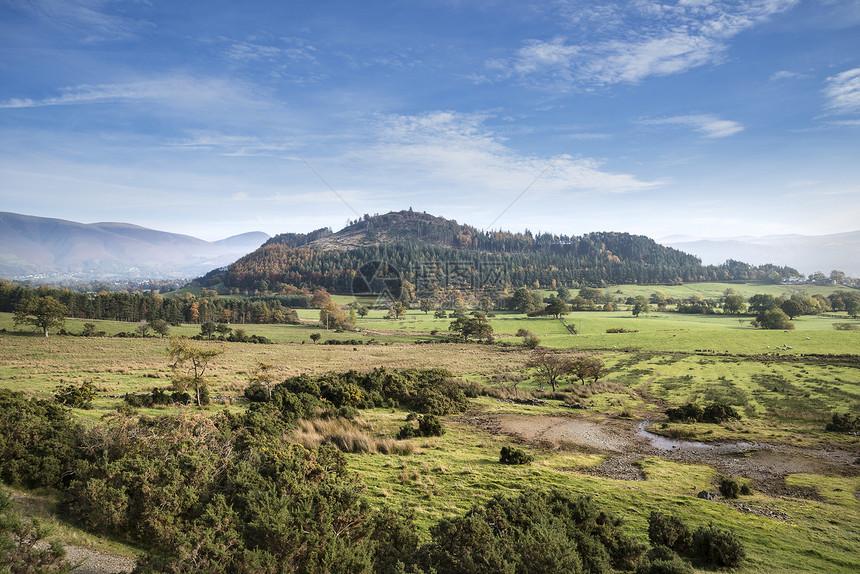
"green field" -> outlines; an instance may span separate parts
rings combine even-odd
[[[475,503],[500,493],[517,493],[526,485],[593,494],[600,503],[626,519],[625,530],[647,542],[647,518],[652,509],[673,513],[695,525],[713,524],[734,530],[746,546],[748,559],[739,572],[855,572],[860,570],[860,474],[856,465],[807,465],[822,452],[844,453],[846,462],[860,458],[860,437],[823,431],[833,412],[860,413],[860,331],[836,331],[831,324],[858,320],[806,316],[795,319],[795,331],[753,330],[749,318],[657,312],[635,318],[627,311],[570,313],[564,320],[581,332],[572,336],[560,321],[500,312],[490,320],[497,338],[494,344],[447,342],[449,321],[411,309],[402,320],[384,319],[384,311],[373,310],[350,332],[325,331],[316,310],[299,310],[302,325],[231,325],[272,340],[270,345],[213,341],[200,343],[222,349],[210,375],[215,402],[207,412],[245,408],[242,393],[257,359],[274,363],[277,380],[298,374],[373,368],[446,367],[461,381],[482,389],[466,416],[446,416],[444,437],[414,439],[410,452],[402,454],[347,454],[350,468],[363,480],[370,503],[414,509],[422,533],[437,519],[461,514]],[[790,460],[775,477],[745,476],[744,456],[749,456],[750,468],[769,451],[755,449],[726,463],[754,487],[738,504],[695,498],[700,490],[715,490],[719,475],[727,471],[709,460],[695,461],[648,454],[634,461],[645,480],[599,477],[593,470],[615,454],[573,444],[536,441],[472,424],[475,417],[537,422],[546,417],[614,429],[633,428],[639,420],[663,420],[666,408],[689,402],[731,404],[743,416],[739,422],[655,425],[651,430],[697,440],[765,443],[778,446]],[[14,333],[10,314],[0,315],[0,386],[48,397],[59,384],[93,382],[100,394],[92,409],[76,413],[93,421],[121,406],[123,394],[171,385],[165,339],[109,336],[134,332],[135,324],[91,320],[106,337],[49,336]],[[542,394],[526,364],[531,354],[514,335],[520,328],[536,333],[544,346],[569,355],[597,353],[610,373],[593,386],[565,381],[556,395]],[[406,411],[388,408],[360,412],[360,430],[375,440],[390,439],[404,422]],[[744,294],[789,292],[786,286],[701,284],[658,288],[671,296],[689,296],[692,289],[706,297],[718,297],[729,286]],[[499,466],[499,448],[516,443],[536,457],[529,466]],[[547,403],[535,407],[499,401],[497,396],[541,396]],[[625,297],[655,292],[656,287],[618,286]],[[190,336],[199,333],[199,325],[172,327],[170,333]],[[84,320],[66,320],[66,332],[80,333]],[[562,406],[563,401],[582,403],[587,409],[573,411]],[[356,344],[326,345],[328,339],[356,340]],[[319,344],[311,343],[310,333],[322,334]],[[608,334],[610,327],[636,332]]]

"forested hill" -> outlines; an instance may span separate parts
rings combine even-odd
[[[201,282],[211,285],[222,280],[228,288],[246,291],[278,291],[288,286],[315,288],[322,287],[334,292],[350,292],[356,276],[367,275],[366,264],[376,261],[385,261],[393,272],[422,288],[431,285],[462,287],[500,287],[502,281],[509,286],[600,285],[639,283],[649,284],[706,281],[779,279],[797,274],[796,270],[770,265],[755,267],[733,261],[717,266],[703,266],[697,257],[658,244],[648,237],[614,232],[589,233],[582,236],[484,231],[446,219],[410,210],[360,218],[336,233],[324,228],[307,234],[284,234],[276,236],[226,269],[212,271]]]

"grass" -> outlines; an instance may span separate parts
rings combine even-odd
[[[511,404],[486,395],[471,401],[479,414],[578,417],[596,422],[617,420],[622,415],[634,419],[661,419],[666,405],[720,401],[734,405],[743,419],[722,424],[655,424],[651,430],[705,440],[758,441],[859,453],[860,438],[823,431],[831,413],[860,411],[860,371],[858,363],[832,356],[859,353],[860,332],[832,330],[833,318],[803,317],[795,320],[796,331],[762,331],[749,328],[749,318],[654,313],[634,319],[628,311],[571,313],[565,320],[583,331],[572,337],[558,320],[501,312],[491,320],[500,344],[413,344],[444,339],[450,321],[412,310],[400,321],[384,319],[385,311],[375,310],[358,322],[359,333],[327,332],[318,325],[318,310],[300,310],[301,325],[233,325],[275,341],[274,345],[216,342],[199,343],[224,349],[211,370],[212,395],[225,398],[208,409],[243,408],[240,397],[257,359],[274,364],[276,380],[299,374],[374,368],[445,367],[461,380],[487,389],[493,395],[532,395],[538,387],[524,367],[530,354],[513,335],[522,327],[540,336],[542,345],[568,353],[597,352],[611,373],[595,385],[566,383],[541,406]],[[852,572],[860,569],[860,509],[858,476],[795,474],[786,479],[787,485],[816,488],[822,501],[770,497],[758,492],[740,500],[749,507],[771,509],[791,518],[785,521],[756,515],[734,506],[694,498],[698,490],[716,490],[716,469],[653,457],[639,461],[646,481],[611,480],[587,474],[606,457],[569,448],[550,450],[519,444],[537,459],[529,466],[507,466],[497,463],[501,446],[517,444],[511,437],[491,434],[452,417],[444,418],[445,436],[395,441],[407,413],[395,408],[362,411],[357,421],[304,421],[294,438],[310,447],[327,440],[342,445],[351,467],[365,483],[370,503],[413,508],[423,536],[437,519],[463,513],[476,503],[497,494],[518,494],[526,484],[592,495],[604,506],[625,518],[627,532],[645,542],[648,514],[653,510],[674,513],[695,527],[710,522],[735,530],[746,546],[749,559],[740,572]],[[76,413],[94,420],[120,406],[122,394],[170,386],[165,340],[151,338],[32,336],[0,332],[0,386],[48,397],[58,384],[94,382],[100,394],[92,410]],[[708,284],[667,287],[617,287],[625,297],[661,290],[676,298],[684,288],[714,298],[729,285]],[[81,545],[111,544],[58,522],[61,538],[85,541]],[[27,513],[52,515],[52,496],[35,492]],[[341,345],[311,344],[309,334],[320,331],[324,339],[359,339],[373,344]],[[108,334],[134,331],[135,324],[88,320]],[[730,286],[745,294],[794,290],[785,286]],[[586,403],[588,411],[570,411],[559,406],[562,399]],[[199,326],[172,327],[173,334],[199,334]],[[85,321],[68,320],[65,330],[79,333]],[[11,315],[0,313],[0,329],[12,330]],[[638,332],[606,334],[614,326]]]

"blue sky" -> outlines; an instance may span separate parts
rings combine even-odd
[[[619,2],[454,0],[273,2],[52,0],[0,1],[0,210],[86,222],[121,221],[213,240],[255,229],[272,234],[330,226],[337,230],[359,215],[410,208],[491,229],[546,231],[569,234],[612,229],[662,238],[676,234],[706,237],[795,233],[812,235],[860,230],[860,4],[856,0],[640,1]]]

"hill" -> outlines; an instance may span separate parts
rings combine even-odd
[[[706,263],[716,263],[731,259],[736,259],[758,264],[770,261],[778,261],[796,268],[806,275],[818,272],[829,274],[831,270],[840,270],[853,277],[860,276],[860,230],[855,232],[816,236],[792,235],[774,235],[758,237],[708,238],[671,237],[664,239],[662,243],[699,256]]]
[[[216,242],[209,242],[186,235],[163,232],[125,223],[110,222],[87,224],[64,220],[0,212],[0,276],[12,279],[47,277],[57,278],[61,277],[109,279],[194,277],[215,266],[224,265],[260,246],[270,236],[257,232],[229,238]]]
[[[225,269],[213,271],[200,281],[206,286],[223,282],[228,288],[244,291],[280,290],[288,286],[313,288],[322,287],[334,292],[354,292],[357,280],[377,281],[395,277],[409,280],[421,290],[450,287],[460,289],[498,289],[508,286],[606,285],[629,283],[673,283],[707,281],[779,279],[797,274],[796,270],[770,265],[755,267],[735,261],[716,266],[706,266],[695,256],[661,245],[644,236],[612,232],[588,233],[583,236],[485,231],[451,220],[409,210],[360,218],[336,233],[326,227],[307,234],[288,233],[275,236],[258,249],[233,263]]]

